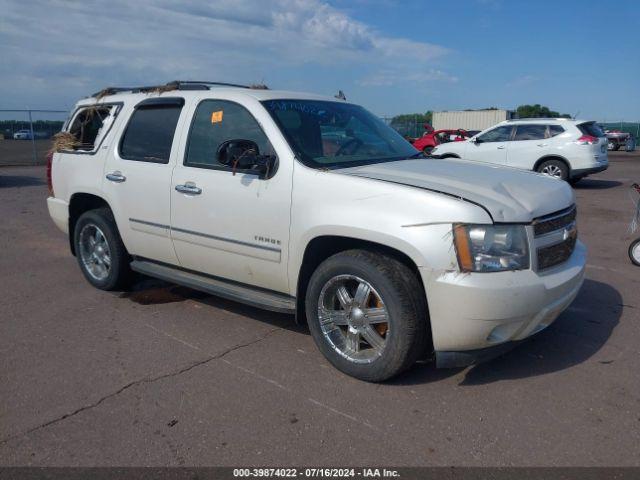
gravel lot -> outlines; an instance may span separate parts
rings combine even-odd
[[[7,166],[29,166],[37,164],[42,165],[46,164],[46,155],[50,148],[52,141],[49,139],[40,139],[35,141],[36,157],[37,162],[34,162],[33,155],[33,142],[24,140],[5,139],[0,141],[0,167]]]
[[[610,169],[577,185],[580,235],[590,249],[586,283],[573,305],[548,330],[499,359],[470,369],[437,370],[430,364],[421,364],[393,382],[381,385],[367,384],[343,375],[322,359],[306,329],[295,326],[292,317],[265,312],[151,280],[141,280],[132,294],[112,294],[93,289],[82,277],[65,236],[55,228],[46,211],[44,167],[8,167],[0,169],[0,264],[2,291],[0,337],[0,465],[111,466],[222,465],[379,465],[640,466],[640,269],[628,261],[626,232],[633,211],[628,192],[631,181],[640,181],[640,154],[612,153]]]

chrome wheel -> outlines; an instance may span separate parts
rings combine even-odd
[[[632,248],[631,253],[632,259],[638,264],[640,264],[640,241],[636,242],[635,246]]]
[[[108,277],[111,266],[111,252],[105,236],[101,229],[94,224],[90,223],[84,226],[79,235],[79,252],[82,263],[90,276],[99,281],[105,280]]]
[[[550,165],[546,165],[541,169],[540,173],[555,178],[561,179],[562,177],[562,172],[561,168],[556,165],[552,164],[548,164]]]
[[[343,357],[355,363],[371,363],[382,355],[389,333],[389,315],[386,307],[380,295],[367,281],[352,275],[340,275],[330,279],[323,287],[320,293],[318,305],[318,316],[322,333],[331,347]]]

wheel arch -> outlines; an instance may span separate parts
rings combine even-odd
[[[305,305],[305,299],[307,287],[312,274],[315,270],[324,260],[337,253],[348,250],[359,249],[382,253],[399,261],[408,267],[416,276],[419,282],[423,286],[422,290],[428,310],[428,304],[421,275],[415,262],[409,255],[395,248],[379,243],[358,238],[338,235],[321,235],[313,238],[306,245],[299,270],[296,289],[296,322],[300,324],[306,324]],[[431,337],[431,325],[427,317],[427,327]]]
[[[563,162],[567,168],[569,177],[570,178],[572,173],[572,169],[570,164],[568,160],[564,157],[556,154],[546,155],[538,159],[533,167],[533,171],[537,172],[540,165],[546,161],[551,160],[557,160]]]
[[[111,208],[106,200],[97,195],[83,192],[79,192],[72,195],[69,202],[69,221],[68,219],[69,234],[68,234],[71,253],[75,256],[76,255],[74,242],[75,226],[80,216],[87,211],[104,207]]]

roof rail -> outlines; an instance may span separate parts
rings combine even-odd
[[[563,120],[565,121],[572,120],[571,118],[561,117],[524,117],[520,118],[512,118],[505,121],[519,121],[526,120],[524,121],[539,120],[558,120],[562,121]]]
[[[161,85],[134,87],[108,87],[90,96],[100,98],[110,95],[127,92],[134,93],[150,93],[155,92],[160,93],[175,90],[209,90],[213,86],[253,89],[267,89],[266,85],[245,85],[221,82],[205,81],[187,81],[177,80]]]

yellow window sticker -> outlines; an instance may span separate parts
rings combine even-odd
[[[223,116],[223,112],[222,110],[220,111],[216,111],[212,112],[211,117],[211,123],[217,123],[222,122]]]

